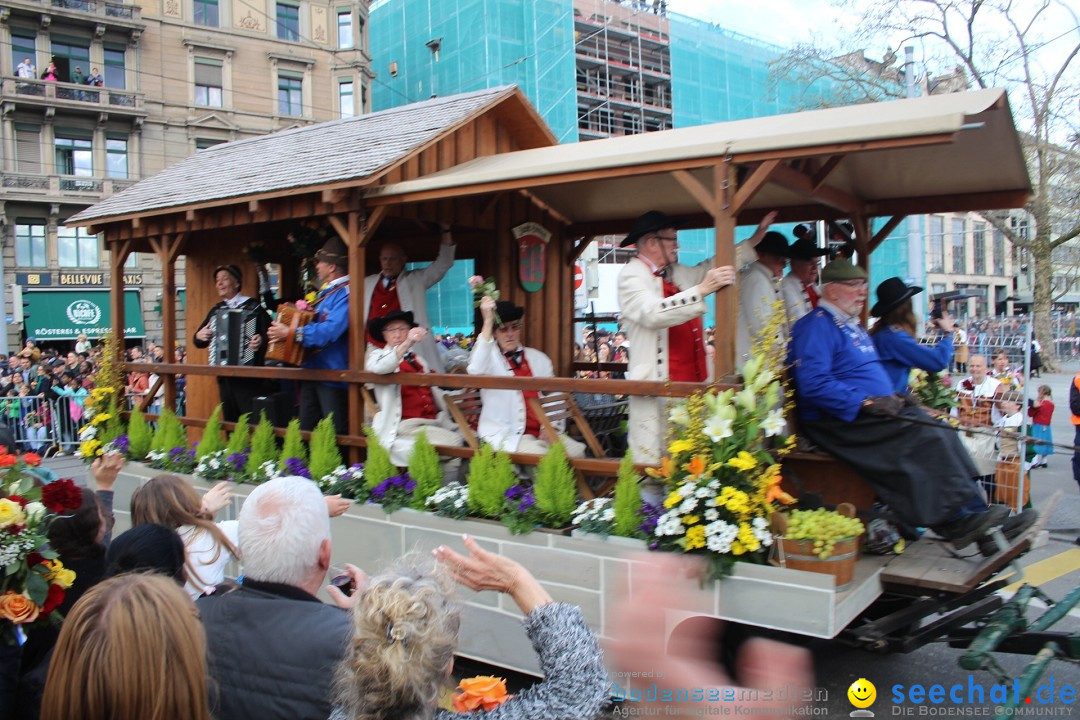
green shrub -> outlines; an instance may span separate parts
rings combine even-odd
[[[321,420],[313,431],[310,438],[310,462],[309,469],[313,480],[318,482],[324,477],[331,474],[338,466],[342,465],[342,457],[337,445],[336,431],[331,414]]]
[[[289,459],[295,458],[306,466],[308,458],[307,451],[302,439],[299,419],[294,418],[288,424],[283,442],[282,450],[279,457],[279,469],[284,470]]]
[[[417,438],[409,460],[408,470],[409,476],[417,483],[409,506],[418,510],[426,510],[426,500],[437,491],[442,485],[443,474],[439,456],[427,438],[425,432],[420,432]]]
[[[240,416],[234,429],[229,437],[226,449],[226,457],[239,453],[243,453],[248,449],[251,431],[249,423],[250,421],[250,413],[245,413]]]
[[[256,476],[261,465],[266,462],[276,460],[278,455],[276,438],[274,432],[274,428],[264,412],[260,412],[260,419],[252,436],[251,450],[245,470],[247,475],[252,477]]]
[[[537,466],[534,488],[537,509],[544,521],[555,527],[563,527],[569,524],[576,505],[577,491],[575,477],[566,455],[565,449],[561,441],[552,445]]]
[[[220,416],[222,409],[222,405],[218,404],[214,409],[211,414],[204,429],[202,437],[196,449],[196,461],[213,453],[219,452],[225,448],[225,443],[222,433]]]
[[[152,449],[159,452],[167,453],[177,447],[187,447],[187,435],[184,427],[171,409],[165,407],[159,416],[157,428],[153,436]]]
[[[130,413],[128,428],[128,438],[129,442],[128,455],[131,459],[139,461],[143,460],[152,447],[153,437],[153,431],[140,410],[136,406]]]
[[[490,445],[484,444],[471,460],[468,476],[468,504],[471,512],[480,516],[499,519],[504,509],[506,491],[514,484],[516,477],[508,454],[496,451]]]
[[[641,537],[640,526],[644,520],[642,510],[642,501],[639,481],[640,477],[635,469],[631,452],[627,451],[620,463],[615,489],[613,506],[614,512],[613,533],[618,536],[629,537]]]
[[[364,479],[366,486],[370,489],[375,487],[388,478],[393,477],[399,474],[396,466],[391,462],[388,450],[382,446],[372,427],[365,427],[364,431],[367,441],[367,447],[366,460],[364,468]]]

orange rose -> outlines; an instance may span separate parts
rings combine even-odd
[[[16,456],[12,454],[2,454],[0,457],[0,468],[10,467],[16,464],[17,460]]]
[[[489,710],[493,709],[512,697],[506,693],[505,679],[489,676],[479,676],[471,678],[464,679],[458,684],[462,692],[454,696],[454,705],[457,712],[462,713],[471,712],[478,709]]]
[[[28,465],[35,467],[41,464],[42,460],[41,456],[35,453],[28,452],[23,455],[23,461]]]
[[[20,624],[32,622],[37,619],[40,609],[28,596],[13,591],[9,591],[0,597],[0,618],[8,620],[15,624]]]

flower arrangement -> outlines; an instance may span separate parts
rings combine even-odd
[[[260,484],[278,477],[280,474],[277,459],[265,461],[253,469],[248,476],[248,482],[252,484]]]
[[[477,275],[469,278],[468,283],[472,290],[474,302],[474,308],[479,308],[482,300],[485,296],[489,296],[495,301],[500,300],[500,293],[493,278],[489,277],[485,279],[481,276]],[[502,323],[497,311],[495,311],[493,317],[495,325],[501,325]]]
[[[468,498],[468,487],[456,481],[454,481],[438,490],[426,500],[426,508],[439,515],[456,519],[463,519],[469,515]]]
[[[82,505],[82,491],[70,480],[58,480],[42,487],[29,473],[29,468],[37,466],[42,458],[30,452],[19,458],[0,447],[0,468],[5,468],[0,486],[0,635],[9,645],[18,642],[17,633],[30,624],[58,624],[62,618],[56,611],[75,578],[75,573],[64,567],[56,552],[48,547],[47,529],[54,518],[74,512]]]
[[[116,429],[119,422],[118,412],[115,403],[115,389],[108,386],[100,386],[91,390],[85,401],[83,418],[85,423],[79,430],[78,438],[80,442],[78,454],[88,464],[105,453],[105,446],[123,431],[121,422],[117,432],[110,431]]]
[[[611,498],[594,498],[580,504],[575,510],[571,521],[573,526],[585,532],[606,536],[613,532],[615,517],[615,512]]]
[[[913,369],[909,379],[909,386],[921,405],[936,410],[947,412],[957,405],[956,394],[951,387],[950,376],[937,373],[930,373],[917,369]],[[970,381],[963,381],[968,383],[970,387]]]
[[[509,530],[511,534],[529,534],[539,523],[541,519],[533,488],[521,483],[516,483],[506,490],[504,494],[504,509],[500,519]]]
[[[416,482],[406,474],[389,477],[370,490],[370,501],[381,504],[384,511],[388,514],[407,506],[410,504],[416,487]]]
[[[153,450],[149,452],[146,459],[151,468],[182,474],[191,474],[195,469],[197,464],[196,455],[196,450],[183,447],[174,447],[166,451],[162,450]]]
[[[743,366],[743,390],[709,391],[692,396],[672,409],[669,418],[680,430],[660,468],[649,473],[664,482],[668,492],[653,531],[655,548],[686,553],[698,552],[708,557],[711,578],[730,574],[734,561],[764,562],[773,539],[768,523],[776,504],[794,501],[780,487],[780,458],[794,448],[795,437],[781,435],[786,428],[780,403],[781,388],[778,374],[762,367],[766,356],[757,354]]]
[[[367,501],[370,491],[365,482],[364,471],[364,464],[357,463],[347,467],[341,464],[329,474],[324,476],[316,481],[322,491],[326,494],[340,494],[345,498],[354,500],[359,503],[363,503]]]
[[[242,452],[229,454],[228,449],[222,449],[199,458],[193,472],[195,476],[208,480],[224,480],[239,481],[244,479],[244,468],[247,458],[246,454]]]
[[[460,693],[456,694],[453,699],[454,709],[459,713],[468,713],[480,710],[492,710],[513,697],[507,693],[505,679],[488,676],[476,676],[476,677],[464,679],[459,682]]]

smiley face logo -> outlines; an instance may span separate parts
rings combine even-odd
[[[871,706],[874,702],[876,698],[876,688],[872,683],[864,678],[860,678],[852,683],[847,692],[848,699],[854,707],[862,709]]]

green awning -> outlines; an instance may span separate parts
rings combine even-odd
[[[51,290],[23,290],[24,315],[25,336],[41,340],[75,340],[81,332],[91,339],[101,338],[111,327],[110,295],[108,291],[91,289]],[[125,322],[124,337],[129,338],[143,338],[145,334],[139,290],[128,290],[124,294]]]

